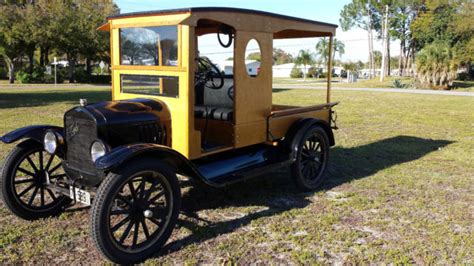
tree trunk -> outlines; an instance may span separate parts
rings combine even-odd
[[[303,76],[305,82],[306,80],[306,74],[307,76],[306,71],[306,65],[303,65],[304,71],[303,72]]]
[[[75,70],[75,59],[73,55],[67,54],[67,57],[69,65],[69,83],[74,83],[75,81],[75,74],[74,76]]]
[[[29,51],[28,54],[29,64],[29,66],[28,70],[29,74],[32,74],[34,69],[34,51]]]
[[[382,25],[382,53],[382,60],[381,71],[380,82],[383,82],[386,75],[386,73],[387,67],[386,69],[387,60],[388,44],[387,46],[388,40],[388,21],[389,7],[387,4],[385,7],[384,17]]]
[[[386,72],[386,76],[391,76],[391,61],[390,44],[390,35],[388,29],[387,31],[387,39],[386,43],[387,49],[387,57]],[[387,26],[388,28],[388,23]]]
[[[47,48],[44,48],[44,64],[47,65],[49,64],[49,52],[50,48],[49,47],[45,47]]]
[[[404,39],[400,40],[400,49],[399,58],[398,71],[398,75],[399,77],[403,76],[403,72],[404,56]]]
[[[374,77],[375,75],[375,63],[373,47],[373,37],[372,32],[373,34],[372,15],[369,2],[367,5],[368,19],[367,32],[368,30],[368,38],[369,46],[368,44],[369,50],[369,77],[370,79]]]
[[[13,60],[8,60],[7,66],[8,64],[9,78],[9,82],[10,84],[14,84],[15,78],[14,71],[15,73],[15,68]],[[5,61],[7,61],[6,59]]]
[[[86,58],[86,73],[90,76],[92,73],[91,62],[90,58]]]
[[[45,49],[42,47],[40,47],[40,61],[39,63],[41,67],[44,67],[45,65],[44,54],[45,56]]]

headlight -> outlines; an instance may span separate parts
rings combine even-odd
[[[106,154],[107,150],[107,149],[103,142],[101,141],[96,141],[92,144],[91,149],[91,157],[93,162],[95,163],[97,159],[98,159]]]
[[[50,154],[54,154],[58,146],[58,139],[55,133],[51,131],[48,131],[44,136],[44,149]]]

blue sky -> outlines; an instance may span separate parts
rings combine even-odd
[[[221,1],[211,0],[176,0],[172,1],[168,0],[116,0],[115,2],[120,8],[122,13],[189,7],[233,7],[259,10],[286,15],[321,21],[335,24],[339,24],[339,16],[343,6],[352,1],[350,0],[245,0],[225,0]],[[347,32],[343,32],[339,26],[335,37],[344,42],[346,46],[345,53],[340,59],[347,61],[356,61],[358,60],[367,61],[368,55],[368,51],[367,32],[359,29],[353,29]],[[298,40],[289,40],[279,41],[274,43],[275,47],[284,47],[283,49],[293,54],[297,54],[300,49],[307,49],[314,50],[314,46],[317,40],[313,39],[305,39],[304,41]],[[398,55],[398,44],[395,42],[391,45],[392,55]],[[376,50],[381,50],[381,43],[376,41],[374,45]],[[208,43],[215,40],[207,39],[203,42]],[[222,54],[221,59],[227,56]],[[295,45],[295,43],[302,46]],[[200,51],[205,53],[207,51]]]

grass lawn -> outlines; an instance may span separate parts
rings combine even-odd
[[[396,79],[400,80],[401,84],[406,88],[413,89],[413,80],[408,77],[388,77],[381,83],[379,78],[369,79],[360,79],[354,83],[347,83],[346,79],[334,78],[331,80],[333,81],[332,86],[336,88],[395,88],[393,83]],[[326,79],[319,79],[307,78],[306,81],[302,79],[284,78],[274,78],[273,80],[274,84],[279,85],[294,85],[313,86],[317,86],[326,87]],[[474,81],[455,81],[453,90],[458,91],[474,91]],[[428,88],[420,88],[418,89],[430,89]]]
[[[179,225],[165,249],[146,263],[215,263],[234,262],[245,264],[252,262],[289,263],[365,263],[474,264],[474,98],[428,95],[343,91],[333,91],[333,100],[342,102],[337,108],[339,130],[335,131],[337,145],[332,149],[327,181],[321,190],[313,193],[299,193],[290,181],[287,169],[220,190],[207,188],[199,184],[183,184],[183,213],[180,217]],[[77,209],[67,212],[56,218],[27,222],[13,216],[0,204],[0,263],[95,263],[103,261],[89,238],[88,209]],[[7,88],[0,89],[0,135],[21,126],[36,124],[61,124],[63,113],[77,103],[79,98],[86,98],[91,102],[110,99],[110,91],[104,88],[78,87],[66,89],[26,88],[19,89]],[[318,90],[280,90],[274,92],[274,102],[282,104],[303,104],[321,103],[325,92]],[[0,144],[0,161],[12,147]]]

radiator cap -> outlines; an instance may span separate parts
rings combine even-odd
[[[87,103],[87,99],[80,99],[79,102],[81,106],[85,106],[89,103]]]

